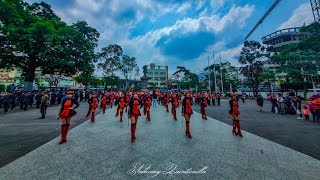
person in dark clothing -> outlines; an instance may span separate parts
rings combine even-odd
[[[77,92],[75,92],[74,97],[75,100],[78,101],[79,95],[79,93]]]
[[[56,93],[54,92],[52,92],[51,95],[50,103],[51,105],[55,105],[57,97]]]
[[[37,110],[38,109],[40,108],[41,100],[42,95],[40,91],[38,94],[36,94],[35,98]]]
[[[19,97],[20,109],[24,109],[23,108],[24,102],[23,104],[24,100],[25,92],[22,91],[20,96]]]
[[[4,98],[3,102],[4,104],[4,112],[7,113],[10,107],[11,97],[11,93],[9,93],[5,95]]]
[[[44,119],[46,114],[46,112],[49,102],[49,97],[46,92],[43,92],[41,96],[41,100],[40,98],[41,102],[40,100],[41,105],[40,108],[41,106],[40,112],[42,116],[38,119]]]
[[[23,100],[24,108],[22,108],[26,111],[27,110],[29,105],[30,105],[31,99],[32,99],[31,92],[29,92],[25,94]]]
[[[259,110],[257,110],[261,112],[263,107],[263,97],[259,94],[257,98],[257,103],[259,107]]]
[[[81,91],[79,95],[80,99],[80,102],[82,102],[84,98],[83,92]]]
[[[57,95],[57,101],[60,106],[63,96],[63,95],[61,91],[59,91]]]
[[[29,104],[31,108],[34,102],[35,96],[36,95],[32,92],[30,92],[30,96],[31,96],[30,100],[30,104]]]

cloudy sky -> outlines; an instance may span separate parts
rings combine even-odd
[[[84,20],[91,26],[97,29],[101,34],[98,51],[103,47],[109,44],[118,44],[122,46],[125,54],[136,57],[140,67],[148,63],[154,62],[160,65],[168,65],[170,73],[175,72],[176,66],[181,65],[198,72],[208,63],[208,55],[210,58],[210,63],[213,63],[212,54],[214,49],[217,58],[217,54],[220,53],[223,62],[228,61],[237,66],[237,57],[241,51],[243,40],[246,35],[275,0],[42,0],[51,5],[57,15],[70,24],[79,20]],[[261,37],[280,29],[290,27],[302,26],[304,23],[308,24],[313,21],[312,11],[308,0],[283,0],[280,4],[249,39],[260,41]],[[40,2],[40,0],[26,0],[30,3],[35,2]]]

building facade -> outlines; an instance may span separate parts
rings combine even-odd
[[[148,86],[150,87],[154,86],[159,87],[165,87],[168,80],[168,66],[161,66],[154,64],[156,63],[152,63],[149,65],[147,65],[147,72],[146,76],[150,78],[150,80],[148,80]]]

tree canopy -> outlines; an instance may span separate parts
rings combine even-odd
[[[68,25],[59,18],[53,11],[50,6],[44,2],[29,4],[20,0],[11,0],[9,1],[0,1],[0,40],[1,44],[0,53],[0,67],[8,69],[18,68],[22,69],[25,81],[24,85],[26,90],[31,90],[35,75],[35,69],[40,68],[43,74],[49,74],[56,72],[67,75],[84,72],[93,71],[94,67],[93,62],[97,59],[93,49],[97,46],[98,39],[100,35],[98,31],[88,26],[87,22],[81,21]]]

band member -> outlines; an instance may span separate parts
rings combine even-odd
[[[152,103],[152,97],[151,99],[150,94],[147,94],[145,99],[146,109],[147,118],[146,118],[149,122],[151,119],[150,114],[150,110]]]
[[[40,112],[42,116],[38,119],[44,119],[45,117],[46,111],[49,104],[50,99],[48,95],[47,96],[46,92],[42,92],[41,100],[40,105]]]
[[[168,92],[165,96],[165,100],[164,98],[165,104],[164,103],[166,110],[166,112],[169,112],[169,108],[168,107],[170,100],[170,95]]]
[[[113,102],[115,97],[113,91],[110,96],[110,108],[112,108]]]
[[[175,94],[174,94],[171,100],[172,108],[172,113],[175,121],[176,119],[177,121],[176,112],[176,108],[180,107],[179,106],[179,101]]]
[[[203,119],[207,120],[205,108],[208,106],[207,102],[207,98],[205,94],[203,92],[202,97],[200,101],[200,107],[202,116],[202,120]]]
[[[95,92],[94,91],[91,98],[88,102],[90,106],[89,105],[89,109],[86,117],[88,118],[91,111],[91,122],[94,123],[95,121],[95,111],[98,106],[99,100],[97,96],[97,93]]]
[[[79,107],[79,105],[77,101],[72,98],[73,94],[73,92],[72,91],[68,91],[67,94],[67,99],[65,99],[63,100],[59,115],[58,114],[58,119],[61,118],[61,124],[62,122],[61,129],[61,139],[59,143],[60,144],[62,144],[66,142],[67,140],[67,135],[70,125],[71,120],[72,118],[76,113],[74,110]],[[77,106],[73,107],[71,107],[75,104]]]
[[[106,109],[109,97],[108,98],[108,93],[106,92],[103,96],[101,100],[100,108],[102,109],[103,114],[104,114]]]
[[[216,97],[217,99],[218,106],[220,106],[221,94],[219,92]]]
[[[186,92],[185,98],[183,99],[182,104],[182,116],[184,116],[186,120],[186,130],[185,132],[187,137],[192,138],[190,130],[190,120],[191,116],[193,113],[191,106],[193,105],[192,97],[190,92]]]
[[[127,103],[127,102],[123,94],[121,94],[121,96],[118,101],[118,108],[116,109],[119,109],[120,117],[120,122],[122,122],[123,112],[125,107]]]
[[[241,132],[240,126],[239,117],[238,117],[240,113],[239,108],[238,101],[236,100],[236,96],[235,94],[231,94],[232,99],[229,101],[230,109],[229,114],[231,114],[233,119],[233,126],[232,133],[236,135],[240,135],[238,136],[243,137],[242,133]]]
[[[143,113],[146,117],[147,113],[147,105],[146,100],[147,102],[147,97],[145,93],[143,93],[141,97],[141,101],[143,102]]]
[[[215,93],[212,93],[211,97],[212,99],[212,103],[214,107],[215,105],[216,97]]]
[[[130,100],[130,96],[129,91],[125,96],[125,100],[127,103],[125,105],[125,110],[127,114],[128,112],[128,103]]]
[[[139,116],[141,116],[140,109],[142,108],[143,104],[141,100],[139,98],[137,93],[134,93],[133,97],[130,101],[128,105],[129,105],[129,117],[131,120],[131,142],[134,142],[136,138],[135,135],[136,126],[138,119]]]
[[[181,94],[179,92],[177,95],[178,102],[178,106],[180,106],[181,96]]]

